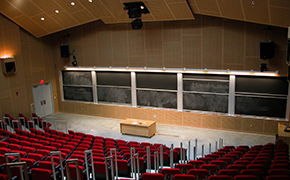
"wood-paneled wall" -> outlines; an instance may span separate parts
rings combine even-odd
[[[142,108],[138,108],[119,106],[107,105],[93,104],[73,102],[64,102],[64,101],[60,103],[60,108],[62,112],[81,114],[113,118],[117,118],[122,119],[131,118],[148,120],[152,120],[158,123],[176,125],[204,128],[235,131],[254,133],[274,135],[278,133],[278,123],[283,121],[249,118],[236,117],[204,114],[193,113],[187,112],[182,112],[166,110],[161,110]]]
[[[267,63],[270,71],[279,70],[279,74],[283,75],[287,75],[287,66],[285,62],[286,54],[287,28],[273,27],[273,30],[264,30],[268,26],[213,17],[196,15],[196,19],[191,21],[172,21],[143,23],[143,28],[139,30],[133,30],[130,24],[122,24],[106,25],[99,21],[94,22],[61,32],[56,35],[56,41],[60,41],[62,35],[70,34],[69,43],[71,51],[75,50],[75,55],[80,66],[123,67],[149,67],[188,68],[201,69],[205,68],[212,69],[251,70],[260,71],[260,63]],[[260,59],[260,41],[272,40],[276,43],[275,56],[273,59],[266,61]],[[72,60],[67,60],[63,59],[58,56],[59,68],[63,68],[63,65],[71,65]]]
[[[2,72],[2,68],[0,68],[0,117],[3,117],[6,112],[15,118],[18,118],[18,113],[22,113],[28,117],[31,117],[30,104],[34,102],[33,97],[32,86],[39,84],[40,79],[44,79],[47,82],[52,82],[53,90],[56,100],[57,100],[57,91],[56,74],[57,70],[55,67],[53,45],[54,40],[47,37],[40,39],[34,37],[2,15],[0,15],[0,57],[7,55],[15,57],[16,73],[5,75]],[[58,111],[58,101],[55,102],[56,111]]]

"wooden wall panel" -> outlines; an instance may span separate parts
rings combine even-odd
[[[112,66],[112,46],[111,29],[111,25],[105,26],[100,23],[98,24],[97,25],[97,30],[98,36],[97,34],[98,46],[98,65],[102,67],[104,66],[109,67],[107,66]]]
[[[203,33],[202,40],[202,50],[203,64],[203,68],[218,69],[222,69],[222,38],[223,40],[222,33],[222,20],[218,18],[208,17],[203,17],[203,21],[202,32]]]
[[[228,20],[224,20],[224,29],[223,33],[224,33],[223,37],[224,41],[223,47],[223,54],[224,54],[223,58],[223,63],[227,63],[242,64],[244,61],[244,34],[244,29],[244,24],[238,21]]]
[[[183,36],[183,41],[182,46],[183,44],[182,51],[183,63],[183,67],[190,68],[202,69],[202,60],[201,55],[202,57],[201,50],[201,36],[193,36],[185,35],[187,36]]]
[[[241,1],[245,15],[245,19],[248,21],[253,22],[265,23],[269,23],[268,1],[262,0],[254,0],[256,1],[248,0],[243,0]],[[254,2],[254,4],[251,3]]]
[[[33,72],[32,75],[33,76],[32,81],[33,85],[39,84],[40,80],[45,79],[45,71],[43,70],[44,71]]]
[[[0,117],[2,117],[6,114],[11,114],[11,116],[13,116],[18,113],[15,113],[13,105],[14,105],[12,101],[12,98],[11,97],[7,97],[5,98],[0,99],[0,104],[2,112],[2,116]]]
[[[190,20],[186,21],[181,21],[182,31],[182,35],[201,35],[201,29],[202,31],[201,24],[201,20],[202,20],[201,16],[197,15],[194,16],[197,17],[194,21]]]
[[[173,68],[181,68],[182,66],[181,49],[181,43],[164,43],[164,67]]]
[[[100,105],[90,104],[87,106],[88,112],[89,115],[101,116],[101,106]]]
[[[76,103],[72,102],[68,102],[62,101],[60,106],[62,111],[65,112],[70,113],[74,113],[75,108],[74,107]]]
[[[146,119],[144,120],[148,119],[147,116],[148,109],[147,111],[147,109],[139,108],[133,108],[132,111],[132,118],[137,119]]]
[[[96,39],[83,39],[84,48],[83,49],[83,55],[84,59],[83,64],[84,62],[84,66],[98,66],[98,58],[97,53],[98,55],[97,43]]]
[[[121,119],[131,118],[132,116],[131,114],[132,108],[126,107],[116,107],[115,112],[116,110],[116,116]]]
[[[149,67],[164,67],[162,52],[164,51],[160,50],[147,50],[146,53],[146,66]]]
[[[246,44],[246,56],[260,56],[260,48],[259,44],[261,41],[265,41],[266,39],[263,29],[264,28],[265,28],[264,26],[255,24],[247,23],[246,24],[246,40],[245,38]]]
[[[128,66],[129,63],[128,58],[128,33],[127,35],[128,28],[128,24],[120,24],[116,25],[112,25],[112,31],[113,49],[113,66],[116,67],[124,67]]]
[[[8,76],[4,76],[2,70],[2,68],[0,68],[0,90],[1,88],[0,98],[9,97],[10,95],[9,80],[7,77]]]
[[[113,118],[116,117],[116,110],[115,112],[116,107],[114,106],[110,106],[102,105],[101,108],[102,116],[107,117]]]
[[[243,120],[242,118],[230,117],[223,117],[222,120],[222,129],[231,130],[238,130],[238,131],[242,130],[242,120]]]
[[[156,121],[156,123],[164,123],[165,121],[165,112],[161,110],[151,110],[146,112],[148,113],[147,115],[147,119],[149,120]]]
[[[222,125],[222,117],[213,115],[202,115],[201,118],[201,123],[202,127],[217,129],[221,129]]]
[[[161,22],[154,22],[150,23],[146,23],[145,26],[145,30],[146,48],[147,50],[151,49],[162,49],[162,30],[161,32],[162,27]]]
[[[23,112],[25,113],[30,111],[29,106],[29,104],[27,98],[27,92],[25,87],[20,87],[22,88],[19,88],[12,90],[12,101],[14,108],[14,110],[13,115],[16,119],[18,116],[17,112]],[[25,85],[24,82],[23,85]]]
[[[245,69],[248,70],[260,71],[260,67],[261,63],[265,63],[265,61],[260,59],[259,57],[246,57],[245,60]]]
[[[163,26],[163,32],[162,30],[163,34],[163,43],[166,42],[181,42],[181,21],[171,21],[167,22],[162,22]]]
[[[133,57],[137,56],[140,57],[145,56],[145,30],[143,29],[139,30],[128,30],[128,38],[129,54],[130,58]]]
[[[201,114],[187,113],[183,113],[183,121],[182,125],[187,126],[197,127],[201,127],[201,119],[202,115]]]
[[[243,128],[242,130],[250,132],[263,132],[264,122],[266,120],[256,119],[250,119],[244,118],[243,121]]]
[[[146,66],[146,61],[144,56],[132,56],[130,57],[129,58],[129,67],[142,67]]]
[[[178,125],[182,124],[182,113],[178,112],[170,111],[166,111],[165,113],[165,117],[164,122],[167,124],[173,124]]]
[[[75,103],[74,108],[74,112],[80,114],[88,114],[88,108],[87,107],[88,105],[84,103]]]
[[[266,133],[277,134],[278,132],[278,122],[276,121],[265,120],[264,123],[264,133]]]

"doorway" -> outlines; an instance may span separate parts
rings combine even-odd
[[[54,113],[53,92],[52,94],[52,83],[50,82],[39,85],[37,85],[33,86],[33,93],[35,109],[35,113],[40,117],[43,117]]]

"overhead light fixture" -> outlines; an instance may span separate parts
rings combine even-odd
[[[74,6],[75,4],[75,2],[71,2],[71,5]]]
[[[93,2],[93,0],[88,0],[89,2]]]
[[[39,18],[43,21],[46,19],[43,17]]]
[[[55,10],[55,13],[59,13],[59,10]]]

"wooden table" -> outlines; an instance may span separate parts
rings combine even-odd
[[[289,123],[278,123],[278,135],[281,137],[290,137],[290,132],[285,132],[284,129],[285,129],[288,124],[289,126]]]
[[[145,137],[152,137],[156,132],[156,122],[154,121],[145,120],[135,119],[126,119],[120,123],[120,132],[123,134],[133,135]]]

